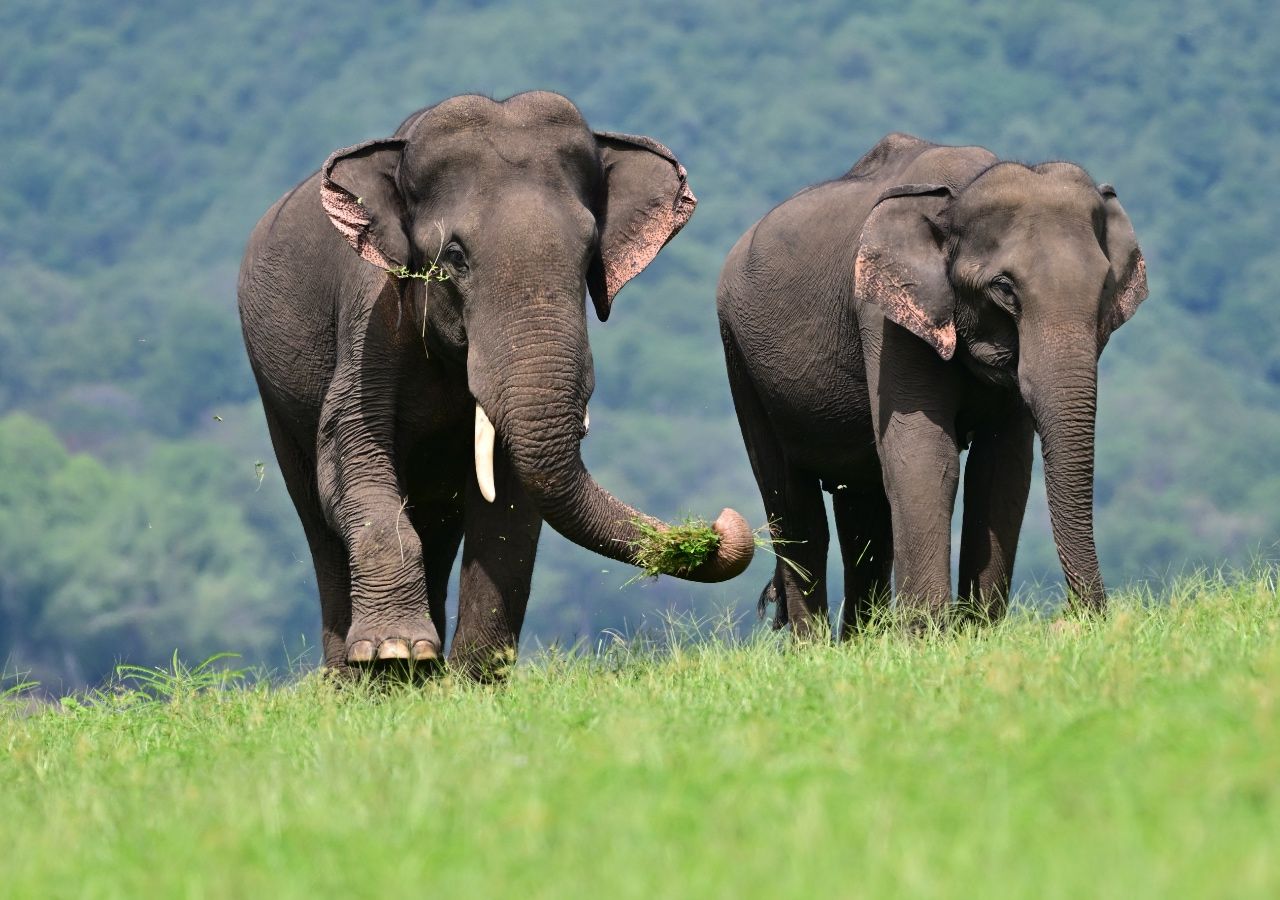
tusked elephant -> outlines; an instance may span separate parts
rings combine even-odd
[[[668,149],[650,138],[592,132],[568,98],[531,91],[500,102],[479,96],[458,96],[410,115],[392,137],[342,149],[271,207],[251,234],[237,288],[243,332],[278,462],[309,542],[319,588],[326,666],[384,669],[443,658],[446,587],[460,544],[463,558],[456,634],[448,657],[460,670],[485,677],[513,658],[524,618],[542,520],[569,539],[609,558],[632,563],[638,520],[662,527],[598,486],[579,457],[594,380],[584,301],[588,291],[600,320],[607,319],[615,296],[683,226],[696,205],[684,169]],[[681,578],[718,582],[742,572],[753,554],[753,536],[742,516],[726,508],[714,524],[721,540],[713,556]]]
[[[760,602],[777,601],[775,624],[805,633],[828,609],[823,577],[829,537],[821,490],[830,491],[844,569],[843,635],[859,627],[893,589],[908,619],[944,619],[951,614],[951,523],[960,473],[959,452],[968,447],[959,569],[961,604],[985,618],[1004,614],[1030,482],[1034,434],[1040,434],[1053,535],[1072,599],[1081,609],[1101,611],[1106,605],[1092,526],[1097,359],[1113,330],[1130,318],[1147,294],[1145,264],[1132,226],[1110,185],[1097,185],[1081,167],[1061,161],[1030,166],[1001,160],[984,148],[942,146],[896,132],[885,137],[842,178],[807,188],[769,212],[739,240],[726,259],[718,289],[718,308],[731,388],[743,437],[775,536],[791,542],[783,549],[812,579],[779,562]]]

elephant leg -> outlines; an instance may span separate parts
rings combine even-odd
[[[320,498],[328,522],[343,536],[350,570],[350,625],[343,641],[347,664],[396,667],[406,661],[440,659],[443,643],[429,613],[421,540],[410,519],[409,500],[402,489],[393,454],[394,395],[385,393],[361,403],[350,403],[349,395],[366,393],[354,374],[340,367],[321,413],[317,474]]]
[[[325,520],[316,485],[316,463],[314,454],[305,451],[269,405],[264,404],[268,429],[282,477],[301,521],[312,557],[321,607],[323,665],[327,668],[342,670],[346,668],[345,639],[351,620],[350,575],[345,544]]]
[[[943,621],[948,611],[952,597],[950,568],[951,522],[958,483],[958,453],[952,429],[922,413],[916,412],[894,416],[886,428],[882,441],[886,486],[892,508],[892,542],[895,553],[894,574],[899,608],[909,617]]]
[[[347,668],[346,651],[346,638],[351,622],[351,581],[346,549],[341,539],[319,519],[309,522],[304,518],[304,529],[312,555],[321,607],[323,664],[325,668],[343,671]]]
[[[826,516],[817,476],[791,468],[771,427],[762,403],[731,341],[726,341],[726,361],[735,409],[752,469],[765,507],[771,534],[777,540],[775,572],[760,594],[759,606],[762,615],[769,601],[776,602],[774,628],[781,628],[790,623],[796,636],[809,636],[817,617],[827,617],[825,577],[826,558],[829,540]]]
[[[959,569],[961,599],[966,611],[981,620],[992,621],[1004,616],[1011,587],[1016,551],[1030,486],[1033,449],[1034,426],[1030,414],[1019,409],[995,427],[986,427],[975,433],[965,465],[962,530]]]
[[[770,473],[762,490],[766,496],[766,510],[774,537],[781,541],[775,550],[783,559],[778,560],[774,583],[781,586],[779,604],[784,603],[793,635],[807,640],[829,627],[827,591],[825,574],[829,541],[827,518],[818,477],[789,465],[780,473]]]
[[[514,662],[527,606],[542,520],[531,498],[527,495],[502,446],[494,452],[494,474],[495,500],[491,503],[483,498],[474,475],[468,476],[465,494],[465,531],[457,632],[450,651],[450,666],[478,680],[502,679]]]
[[[871,491],[855,492],[846,489],[833,492],[833,510],[844,570],[844,599],[840,626],[842,639],[847,639],[867,624],[877,608],[887,603],[891,590],[893,551],[891,513],[887,497],[882,487]]]
[[[428,608],[431,620],[442,642],[447,639],[447,611],[446,607],[448,584],[463,536],[464,526],[462,505],[426,502],[420,505],[415,503],[412,508],[412,518],[422,546]]]
[[[959,390],[947,363],[926,343],[899,326],[883,320],[882,330],[863,328],[871,406],[885,488],[891,506],[895,586],[899,609],[914,623],[919,620],[943,621],[952,600],[950,564],[951,524],[959,477],[959,450],[955,432]]]

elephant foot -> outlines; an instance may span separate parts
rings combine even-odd
[[[508,645],[490,646],[463,645],[455,648],[449,659],[450,671],[454,673],[480,683],[500,683],[507,680],[515,666],[517,655],[516,647]]]
[[[903,634],[915,638],[925,638],[950,632],[958,623],[959,615],[948,603],[923,604],[919,603],[905,603],[900,599],[892,618],[895,625]]]
[[[346,660],[350,664],[367,664],[379,661],[402,661],[425,662],[438,660],[440,656],[439,643],[424,639],[414,641],[411,647],[408,640],[403,638],[390,638],[381,641],[376,646],[372,640],[358,640],[349,646]]]
[[[433,625],[426,619],[404,623],[373,627],[363,627],[353,624],[347,636],[345,660],[348,666],[379,675],[410,671],[420,667],[429,670],[437,668],[443,658],[442,643]]]

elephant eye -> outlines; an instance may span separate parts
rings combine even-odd
[[[1021,313],[1020,303],[1012,281],[1006,276],[1001,275],[993,279],[990,283],[990,289],[992,298],[999,306],[1016,319]]]
[[[455,242],[450,242],[441,253],[440,261],[452,268],[455,272],[462,273],[468,270],[467,257],[465,252],[460,245]]]

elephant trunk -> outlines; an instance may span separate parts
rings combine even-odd
[[[500,382],[481,394],[488,404],[478,405],[476,434],[477,461],[496,433],[520,481],[547,523],[569,540],[606,557],[636,565],[636,545],[642,540],[641,523],[664,531],[668,525],[620,501],[596,482],[581,460],[580,445],[583,436],[590,358],[583,319],[579,328],[565,328],[563,321],[538,330],[531,339],[527,315],[520,338],[503,341],[492,371],[504,373]],[[713,525],[720,538],[715,554],[693,570],[669,573],[694,582],[720,582],[738,575],[751,563],[755,539],[745,519],[734,510],[724,509]],[[483,493],[486,487],[482,464],[477,467]],[[575,302],[581,319],[581,300]],[[493,422],[488,428],[481,418]]]
[[[1093,523],[1094,461],[1097,387],[1096,329],[1075,329],[1059,329],[1051,345],[1033,343],[1024,346],[1019,374],[1022,390],[1032,412],[1041,441],[1051,525],[1060,563],[1075,606],[1096,613],[1105,610],[1105,591],[1098,562]]]

